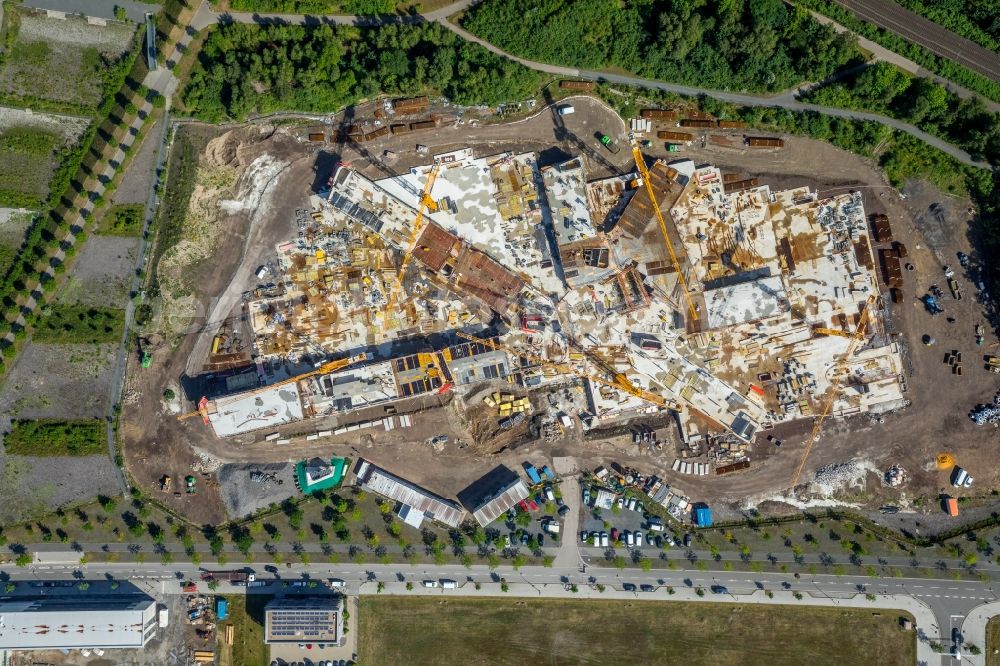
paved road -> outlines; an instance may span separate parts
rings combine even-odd
[[[250,592],[268,592],[273,584],[305,579],[343,578],[350,594],[377,594],[377,582],[385,583],[385,593],[485,596],[497,596],[501,577],[510,585],[510,596],[541,597],[598,597],[703,602],[775,603],[906,610],[916,617],[919,663],[942,664],[942,660],[930,650],[929,641],[949,640],[952,625],[963,626],[970,637],[977,636],[986,615],[974,610],[978,605],[998,603],[992,589],[978,582],[932,581],[903,578],[884,580],[853,576],[801,576],[770,573],[738,573],[719,571],[644,571],[591,567],[552,567],[522,567],[519,571],[507,566],[491,570],[484,566],[444,565],[319,564],[284,567],[276,574],[266,573],[267,563],[234,564],[229,569],[251,568],[260,578]],[[24,569],[12,568],[0,573],[0,578],[13,581],[126,578],[156,594],[180,594],[176,580],[198,579],[201,568],[186,564],[167,565],[112,563],[83,565],[34,565]],[[923,591],[941,588],[962,592],[963,605],[939,604],[939,598]],[[420,584],[423,580],[458,580],[458,590],[426,589]],[[405,589],[406,581],[414,584],[412,592]],[[245,591],[222,584],[228,590]],[[626,590],[625,585],[635,585],[635,590]],[[577,593],[567,588],[576,584]],[[602,593],[597,584],[606,586]],[[644,592],[643,585],[653,588]]]
[[[972,41],[959,36],[940,25],[908,10],[890,0],[835,0],[838,4],[853,12],[863,19],[893,32],[906,39],[922,46],[936,54],[954,61],[995,81],[1000,81],[1000,55],[986,49]]]

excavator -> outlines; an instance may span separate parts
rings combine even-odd
[[[273,383],[247,393],[252,395],[273,389],[277,387],[300,381],[317,375],[334,373],[352,365],[368,360],[368,355],[363,352],[354,356],[323,363],[313,370]],[[186,413],[178,416],[179,421],[200,415],[207,424],[208,420],[208,413],[207,409],[208,399],[204,396],[198,403],[199,409],[195,411]]]
[[[587,379],[599,384],[622,391],[663,408],[678,410],[679,406],[657,394],[644,390],[634,385],[624,374],[612,369],[602,360],[596,360],[594,355],[585,350],[580,350],[595,362],[602,371],[608,373],[608,378],[579,371],[564,363],[556,363],[528,352],[522,351],[490,339],[480,338],[462,331],[456,331],[457,335],[464,339],[482,344],[495,350],[506,351],[516,357],[524,357],[541,366],[550,366],[555,368],[562,374],[568,374]]]

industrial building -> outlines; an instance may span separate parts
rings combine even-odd
[[[356,469],[357,482],[366,489],[399,504],[398,515],[406,523],[418,529],[425,519],[435,521],[453,528],[458,527],[466,512],[456,503],[442,498],[384,470],[361,458]]]
[[[343,605],[340,596],[324,596],[296,597],[280,597],[270,600],[265,607],[264,643],[268,645],[287,643],[318,643],[342,645],[344,633]]]
[[[156,602],[150,597],[139,593],[105,594],[61,594],[56,592],[40,596],[16,596],[0,598],[0,649],[23,650],[43,650],[142,648],[155,634],[157,626]]]
[[[474,518],[484,527],[489,525],[502,516],[519,502],[527,498],[530,494],[527,486],[521,478],[515,474],[510,480],[499,486],[484,498],[480,502],[472,511]]]

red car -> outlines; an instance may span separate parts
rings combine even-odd
[[[619,533],[617,529],[618,528],[612,528],[611,532],[610,533],[610,538],[612,542],[617,542],[619,539]]]

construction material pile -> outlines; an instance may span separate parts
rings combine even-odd
[[[978,425],[993,424],[1000,424],[1000,391],[998,391],[994,397],[992,405],[979,404],[969,414],[971,420]]]

